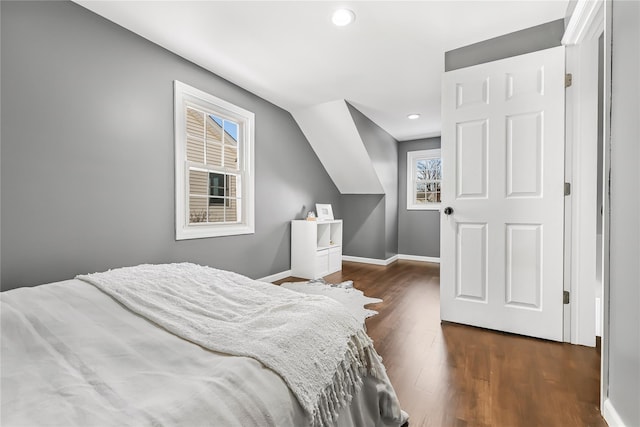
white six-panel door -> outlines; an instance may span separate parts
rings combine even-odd
[[[444,73],[442,99],[443,128],[442,137],[443,181],[442,206],[452,208],[452,214],[441,213],[441,316],[442,320],[559,341],[563,338],[563,300],[564,138],[564,46]]]

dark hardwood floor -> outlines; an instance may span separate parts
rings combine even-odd
[[[402,406],[410,415],[409,427],[485,427],[536,427],[607,426],[599,412],[599,385],[600,355],[598,349],[541,340],[454,324],[441,324],[439,317],[439,265],[409,261],[399,261],[385,267],[344,261],[342,271],[326,277],[333,284],[349,279],[368,296],[382,298],[384,302],[367,306],[380,312],[367,320],[367,330],[384,362]],[[294,281],[290,278],[277,282]]]

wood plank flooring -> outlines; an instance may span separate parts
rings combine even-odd
[[[410,261],[399,261],[385,267],[344,261],[342,271],[326,277],[333,284],[349,279],[368,296],[382,298],[384,302],[367,306],[380,312],[367,321],[367,330],[383,360],[402,406],[410,415],[409,427],[538,427],[588,427],[605,427],[606,423],[599,413],[599,383],[600,355],[597,349],[552,342],[454,324],[441,324],[439,317],[439,265]],[[289,277],[277,283],[296,280]]]

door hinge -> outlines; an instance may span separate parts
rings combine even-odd
[[[564,196],[567,196],[571,194],[571,184],[567,182],[565,182],[564,185]]]
[[[572,84],[572,74],[570,73],[566,73],[565,76],[565,88],[567,88],[571,86]]]
[[[565,290],[564,292],[563,290],[563,304],[569,304],[570,302],[570,292]]]

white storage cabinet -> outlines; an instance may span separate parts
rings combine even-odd
[[[312,279],[319,278],[342,269],[342,220],[313,221],[301,220],[294,220],[291,224],[291,276]]]

